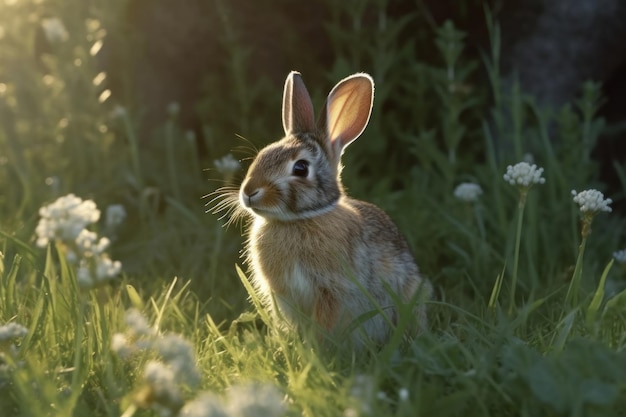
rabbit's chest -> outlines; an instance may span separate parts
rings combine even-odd
[[[314,224],[268,223],[262,220],[255,222],[250,235],[249,248],[252,264],[255,274],[259,274],[273,292],[292,299],[299,304],[308,304],[310,299],[322,288],[331,286],[333,281],[350,262],[350,245],[346,244],[347,238],[346,234],[340,230],[336,230],[329,234],[326,229],[321,229]]]

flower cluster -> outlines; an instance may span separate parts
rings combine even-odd
[[[240,417],[257,416],[278,417],[284,415],[285,411],[281,393],[272,385],[257,383],[232,386],[224,399],[212,393],[204,391],[191,398],[191,393],[200,383],[200,373],[196,365],[192,344],[178,334],[160,334],[155,328],[150,326],[144,316],[136,308],[126,311],[125,320],[127,327],[126,332],[113,334],[110,348],[121,358],[126,360],[139,354],[150,354],[154,358],[148,361],[143,370],[142,378],[143,386],[135,397],[136,404],[143,407],[150,407],[162,415],[176,415],[180,417]]]
[[[465,182],[460,184],[455,188],[454,192],[454,196],[459,199],[466,202],[473,202],[477,201],[480,196],[483,192],[479,184],[469,182]]]
[[[611,212],[612,210],[610,206],[609,206],[612,202],[611,198],[605,199],[603,193],[594,189],[590,189],[578,193],[574,190],[572,190],[573,201],[578,204],[579,204],[581,212],[585,213],[596,214],[600,212]]]
[[[218,171],[224,175],[227,176],[231,175],[239,170],[241,167],[240,163],[234,158],[232,154],[228,154],[223,157],[214,161],[214,164]]]
[[[513,166],[509,165],[506,172],[503,177],[508,183],[515,186],[528,188],[534,184],[544,184],[546,179],[541,176],[543,172],[543,168],[539,168],[534,164],[530,164],[527,162],[520,162]]]
[[[193,347],[190,342],[176,334],[159,334],[154,328],[150,327],[144,316],[138,310],[132,309],[126,312],[125,320],[128,330],[124,333],[117,333],[112,336],[111,349],[123,359],[128,359],[139,352],[152,353],[156,358],[148,361],[144,368],[143,375],[144,389],[140,391],[136,400],[140,404],[158,409],[173,410],[180,408],[184,403],[184,389],[197,387],[200,380],[200,375],[195,363],[195,359]]]
[[[16,355],[17,350],[14,344],[13,346],[13,341],[25,337],[28,333],[28,329],[17,323],[11,322],[4,325],[0,326],[0,360],[5,352],[11,355]]]
[[[23,326],[17,323],[11,322],[0,327],[0,343],[4,343],[16,339],[24,337],[28,334],[28,330]]]
[[[54,202],[39,209],[39,214],[41,217],[36,229],[37,238],[37,245],[44,248],[51,240],[72,241],[76,239],[80,233],[85,227],[98,221],[100,217],[100,212],[97,208],[95,203],[91,200],[84,201],[73,194],[69,194],[59,198]]]
[[[123,205],[118,204],[114,204],[107,207],[105,215],[105,224],[108,229],[114,229],[124,222],[127,214],[125,209]]]
[[[84,288],[91,288],[106,280],[113,278],[121,272],[121,263],[117,261],[112,261],[106,251],[110,245],[110,240],[105,237],[98,238],[96,233],[88,230],[87,227],[97,222],[100,218],[100,211],[92,200],[83,200],[73,194],[68,194],[48,205],[40,208],[39,213],[41,217],[35,231],[37,236],[36,244],[40,247],[44,247],[54,240],[64,247],[67,261],[77,266],[76,276],[80,286]],[[107,221],[111,223],[113,227],[117,226],[126,215],[120,207],[107,210]]]
[[[223,399],[210,392],[203,392],[195,399],[187,403],[180,411],[177,417],[253,417],[257,416],[270,417],[279,417],[284,415],[286,411],[282,400],[282,396],[278,389],[273,385],[257,383],[248,383],[231,387],[226,394],[226,398]]]

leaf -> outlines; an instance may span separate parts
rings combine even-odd
[[[488,305],[488,309],[495,310],[501,290],[502,283],[506,268],[506,264],[503,268],[502,273],[498,275],[495,282],[493,287]]]
[[[567,385],[562,382],[555,365],[550,367],[550,363],[544,359],[533,365],[528,372],[528,382],[534,395],[543,402],[550,405],[558,412],[562,413],[566,411],[570,402],[567,394],[565,390]]]
[[[625,289],[607,301],[603,310],[602,315],[603,320],[612,314],[620,314],[618,313],[626,314],[626,289]]]
[[[596,320],[597,314],[600,308],[600,306],[604,298],[605,290],[604,292],[605,283],[606,279],[611,268],[614,262],[612,258],[605,268],[601,276],[598,286],[594,295],[587,309],[586,316],[586,323],[588,328],[591,328]]]
[[[141,297],[137,291],[132,285],[128,284],[127,286],[126,284],[126,290],[130,301],[134,308],[138,309],[139,311],[143,310],[144,305],[143,301]]]
[[[596,405],[604,406],[613,404],[619,393],[619,387],[614,384],[609,384],[601,381],[596,378],[582,380],[579,391],[583,402]]]
[[[2,277],[2,282],[4,293],[3,295],[5,306],[6,311],[10,312],[10,314],[14,314],[17,310],[18,301],[16,297],[16,286],[17,274],[19,270],[22,259],[20,255],[16,254],[13,260],[11,267],[6,276]]]
[[[570,333],[575,320],[576,314],[578,313],[578,309],[573,309],[558,325],[558,332],[553,343],[552,348],[557,352],[561,352],[565,344]]]
[[[253,287],[252,283],[250,282],[248,278],[242,270],[239,265],[235,264],[236,271],[241,281],[249,295],[250,300],[258,312],[261,318],[265,324],[269,327],[271,327],[273,321],[270,316],[267,310],[264,306],[259,296]]]

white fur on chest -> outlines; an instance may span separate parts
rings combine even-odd
[[[296,261],[291,269],[291,273],[284,278],[287,285],[288,294],[286,302],[292,302],[298,309],[307,314],[312,314],[316,290],[313,283],[313,279],[307,271]]]
[[[298,248],[290,247],[287,239],[273,239],[265,240],[264,235],[267,231],[265,218],[256,218],[251,231],[250,259],[253,267],[257,288],[267,299],[274,295],[279,302],[279,306],[289,305],[307,314],[312,312],[316,292],[313,274],[304,267],[298,258]]]

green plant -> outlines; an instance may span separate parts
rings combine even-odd
[[[500,30],[495,16],[485,14],[492,43],[480,66],[464,46],[462,24],[446,22],[439,27],[422,25],[422,9],[398,17],[391,1],[321,2],[328,11],[328,33],[336,63],[324,73],[314,66],[304,72],[317,105],[332,81],[359,70],[371,72],[377,84],[373,122],[344,155],[344,181],[350,194],[384,207],[406,235],[422,271],[437,288],[437,296],[429,302],[430,331],[406,342],[397,328],[390,344],[354,352],[338,340],[323,341],[283,329],[263,308],[239,264],[243,229],[205,213],[203,196],[213,191],[209,178],[235,188],[241,171],[238,133],[257,145],[277,139],[280,87],[249,72],[249,45],[243,45],[230,2],[215,2],[223,27],[221,43],[229,53],[218,63],[224,71],[206,74],[206,95],[197,107],[203,115],[205,153],[200,152],[175,111],[151,132],[150,145],[142,144],[137,127],[141,109],[107,91],[107,78],[90,52],[104,36],[122,36],[115,25],[126,2],[46,2],[45,16],[59,19],[65,28],[42,56],[33,60],[31,42],[44,15],[41,2],[22,0],[0,6],[0,243],[0,411],[8,416],[45,416],[194,415],[195,406],[236,415],[232,398],[273,399],[282,415],[349,416],[622,415],[626,402],[624,373],[626,338],[626,271],[615,251],[624,245],[625,220],[617,212],[594,217],[572,203],[571,189],[606,190],[597,178],[598,164],[590,155],[597,138],[611,127],[597,114],[603,100],[597,83],[585,83],[577,99],[558,110],[541,109],[516,82],[507,87],[500,73]],[[111,237],[111,258],[122,260],[122,274],[94,288],[80,288],[77,267],[66,259],[67,244],[35,245],[40,208],[70,192],[101,205],[124,204],[128,217],[113,233],[93,223],[93,232]],[[129,339],[128,310],[139,312],[155,336],[184,340],[186,359],[193,357],[198,380],[181,388],[181,401],[166,409],[157,407],[144,372],[149,361],[165,361],[161,350],[139,349],[126,360],[111,350]],[[542,167],[545,184],[530,190],[507,185],[506,167],[524,161]],[[454,193],[459,184],[473,183],[471,198]],[[490,83],[484,85],[478,75],[484,68]],[[404,309],[398,327],[412,318]],[[617,203],[625,194],[607,196]]]

